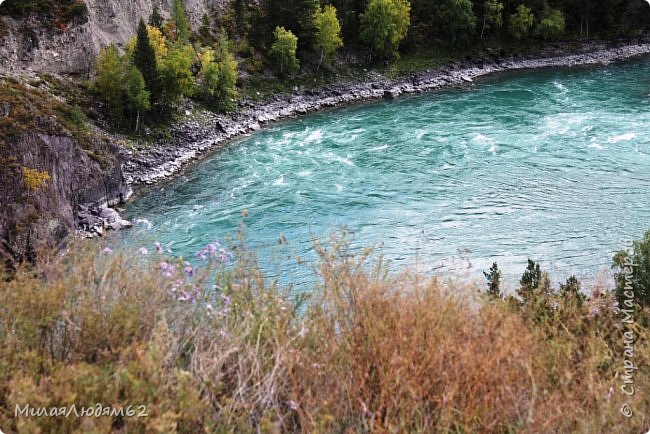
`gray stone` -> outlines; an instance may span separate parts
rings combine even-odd
[[[399,89],[395,88],[392,89],[384,90],[383,98],[386,99],[394,99],[398,97],[401,93],[401,91]]]
[[[118,221],[120,222],[119,223],[123,229],[129,228],[133,227],[133,223],[127,220],[122,219]]]
[[[108,223],[111,223],[116,221],[121,218],[120,217],[118,212],[111,208],[105,208],[100,211],[99,216],[103,219]]]
[[[94,227],[97,226],[101,225],[103,222],[101,218],[97,216],[93,215],[87,215],[84,219],[80,220],[79,225],[81,227],[87,230],[89,230]]]
[[[129,228],[133,226],[133,224],[129,221],[121,219],[120,219],[108,224],[108,228],[116,231]]]
[[[3,102],[5,103],[0,104],[0,116],[3,117],[8,117],[11,113],[11,104],[7,102]]]

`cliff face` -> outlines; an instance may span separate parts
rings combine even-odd
[[[115,158],[110,158],[100,164],[83,151],[75,139],[67,136],[26,133],[13,141],[10,146],[3,146],[0,150],[2,165],[0,172],[0,201],[3,205],[0,211],[0,252],[8,262],[27,260],[43,247],[51,247],[74,230],[78,205],[86,203],[115,203],[127,197],[130,191],[123,177],[119,161]],[[30,184],[29,173],[30,169],[46,176],[41,186]]]
[[[64,81],[51,78],[47,81],[35,74],[13,76],[0,74],[0,259],[9,263],[20,262],[33,256],[41,247],[54,246],[77,227],[77,208],[82,204],[113,205],[126,199],[131,192],[122,171],[122,162],[117,147],[108,135],[90,124],[81,111],[59,95],[67,92],[70,99],[80,98],[81,93],[74,94],[75,87]],[[75,101],[81,105],[85,101]]]
[[[77,74],[90,72],[98,49],[111,43],[124,44],[134,35],[140,18],[147,20],[156,5],[164,17],[169,17],[173,0],[85,0],[86,12],[81,16],[76,17],[64,26],[51,26],[52,18],[45,15],[34,15],[19,19],[8,16],[0,16],[0,64],[0,68],[9,71],[28,69],[44,72]],[[225,0],[185,0],[184,4],[192,25],[198,27],[202,15],[213,7],[219,7]]]

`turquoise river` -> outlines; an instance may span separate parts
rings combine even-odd
[[[540,261],[556,282],[572,274],[589,279],[609,270],[612,255],[626,240],[639,239],[650,223],[650,61],[643,60],[602,67],[512,73],[480,79],[470,90],[449,90],[338,109],[275,125],[226,145],[176,179],[143,195],[129,205],[126,216],[139,224],[119,237],[132,246],[159,241],[178,255],[189,256],[210,241],[234,235],[244,218],[247,243],[258,250],[266,272],[300,285],[314,278],[309,260],[299,266],[294,258],[313,259],[312,237],[324,238],[335,228],[348,227],[354,246],[376,246],[397,270],[405,266],[427,273],[449,273],[476,278],[496,260],[512,286],[529,257]],[[278,247],[279,237],[285,237],[288,243]]]

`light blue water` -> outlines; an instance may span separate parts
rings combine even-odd
[[[572,274],[585,277],[609,268],[612,252],[621,248],[621,240],[637,239],[650,225],[650,77],[650,60],[592,69],[519,73],[481,80],[473,90],[452,90],[340,109],[277,125],[231,144],[169,184],[142,196],[128,207],[128,218],[149,220],[151,227],[141,224],[122,235],[129,244],[159,239],[177,254],[190,255],[211,240],[235,233],[246,210],[247,239],[252,246],[268,246],[260,250],[265,269],[294,281],[310,280],[310,265],[297,266],[290,254],[313,260],[310,236],[326,237],[332,228],[347,225],[357,246],[379,246],[396,269],[406,264],[424,272],[449,271],[478,275],[496,261],[513,283],[522,272],[529,257],[540,260],[556,281]],[[283,234],[290,244],[283,249],[271,248]]]

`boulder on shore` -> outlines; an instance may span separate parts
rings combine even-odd
[[[104,235],[104,229],[117,230],[127,229],[133,226],[131,222],[122,218],[117,210],[109,207],[100,208],[81,204],[77,213],[78,219],[78,231],[81,236],[87,238],[93,238]]]
[[[384,91],[383,99],[394,99],[398,97],[401,93],[401,91],[400,90],[396,88],[394,88],[385,90]]]

